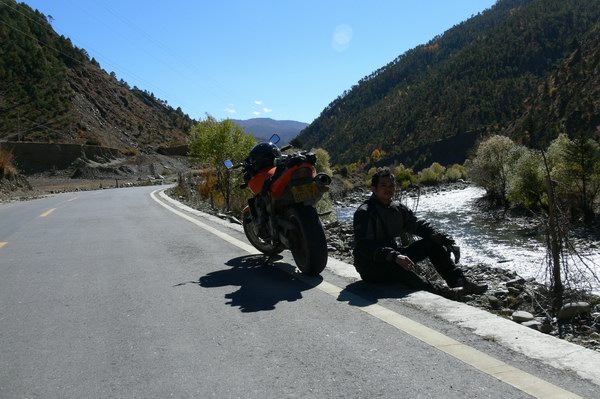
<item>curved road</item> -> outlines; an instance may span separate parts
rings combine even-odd
[[[243,398],[452,398],[597,397],[599,386],[571,371],[560,370],[517,353],[402,300],[411,296],[397,287],[376,288],[326,270],[321,278],[306,278],[295,273],[290,254],[286,250],[275,264],[267,264],[263,256],[253,255],[240,229],[180,210],[169,211],[172,205],[155,192],[156,186],[63,194],[31,201],[0,204],[0,398],[186,398],[190,397]]]

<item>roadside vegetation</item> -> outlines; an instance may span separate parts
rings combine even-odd
[[[243,182],[241,174],[233,172],[225,167],[224,162],[229,159],[239,162],[246,157],[256,143],[255,137],[245,133],[243,129],[230,120],[219,121],[209,115],[206,119],[197,123],[190,131],[190,151],[189,156],[192,163],[200,168],[194,185],[196,190],[204,199],[208,199],[211,205],[229,211],[242,209],[249,194],[238,186]]]
[[[572,239],[573,228],[583,226],[592,227],[598,222],[600,187],[600,146],[594,139],[581,136],[572,139],[562,133],[545,148],[532,149],[513,142],[509,137],[495,135],[479,144],[474,158],[466,164],[471,180],[486,190],[488,197],[495,204],[523,209],[529,214],[539,219],[544,229],[548,254],[547,259],[547,271],[552,299],[552,312],[556,315],[566,300],[585,298],[589,292],[590,279],[600,281],[590,260],[585,258],[575,246]]]
[[[14,156],[12,153],[5,150],[0,150],[0,178],[4,179],[5,178],[11,178],[17,175],[18,171],[16,167],[13,162]]]

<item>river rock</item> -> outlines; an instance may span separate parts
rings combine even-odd
[[[586,302],[571,302],[573,303],[568,303],[563,306],[558,313],[557,318],[560,320],[566,320],[571,319],[576,316],[580,314],[589,314],[591,310],[591,305]]]
[[[553,327],[552,324],[548,323],[541,323],[539,327],[539,331],[543,333],[548,334],[552,332],[553,331]]]
[[[520,324],[522,324],[522,325],[533,329],[537,331],[539,331],[541,326],[541,324],[539,321],[535,320],[529,320],[531,321],[526,321]]]
[[[506,286],[509,287],[514,287],[522,289],[523,284],[526,282],[525,279],[521,278],[522,277],[519,277],[515,278],[506,282]]]
[[[503,301],[499,299],[495,296],[491,295],[490,294],[487,298],[491,307],[496,310],[502,308],[503,304]]]
[[[534,316],[530,313],[525,311],[517,311],[512,313],[512,320],[518,323],[521,323],[530,321],[534,320]]]

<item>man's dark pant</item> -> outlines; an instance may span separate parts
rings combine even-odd
[[[410,258],[415,263],[429,258],[435,269],[450,287],[454,287],[461,286],[464,282],[464,276],[462,272],[454,263],[451,259],[449,253],[440,245],[429,239],[422,239],[412,243],[406,247],[401,248],[397,251]],[[394,262],[376,262],[372,261],[367,264],[363,260],[357,268],[363,280],[373,282],[383,282],[396,281],[415,289],[438,293],[440,288],[431,283],[421,276],[413,272],[406,270]]]

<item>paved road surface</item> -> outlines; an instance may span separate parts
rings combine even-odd
[[[243,233],[206,219],[193,218],[195,224],[166,209],[149,195],[157,187],[146,187],[64,194],[26,202],[0,204],[0,398],[207,398],[375,398],[529,398],[528,392],[541,397],[597,396],[600,388],[572,372],[556,369],[524,356],[398,300],[407,294],[393,286],[378,293],[371,287],[326,270],[322,278],[303,278],[295,273],[289,252],[275,265],[267,265],[263,257],[247,253]],[[508,384],[476,364],[488,360],[506,372]]]

